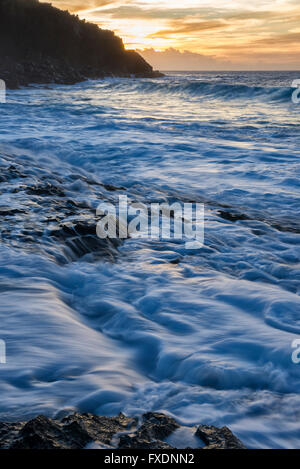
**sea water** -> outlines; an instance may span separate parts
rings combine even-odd
[[[85,182],[90,179],[118,188],[131,199],[149,204],[156,202],[191,201],[205,203],[205,243],[202,249],[188,251],[180,240],[127,239],[113,262],[90,255],[62,264],[55,262],[55,244],[52,257],[37,249],[33,236],[25,241],[17,234],[11,243],[0,242],[0,339],[6,347],[6,357],[0,364],[0,420],[26,419],[41,414],[56,416],[75,410],[103,415],[127,414],[138,415],[146,411],[163,411],[190,427],[200,423],[230,427],[248,447],[273,448],[296,448],[300,442],[300,366],[293,358],[293,342],[300,337],[300,134],[300,105],[292,101],[292,82],[300,77],[297,72],[239,73],[174,73],[158,79],[127,79],[111,78],[69,86],[51,85],[8,91],[0,116],[0,159],[2,170],[13,164],[27,173],[11,181],[0,182],[0,207],[20,208],[25,204],[34,214],[35,200],[26,193],[26,178],[54,181],[67,192],[65,196],[95,209],[103,196]],[[3,234],[16,222],[9,218],[0,221]],[[49,213],[55,214],[57,207],[48,205]]]

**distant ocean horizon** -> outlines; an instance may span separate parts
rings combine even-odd
[[[0,249],[1,328],[0,339],[6,342],[8,361],[0,369],[0,420],[26,419],[39,414],[54,416],[70,410],[106,415],[126,414],[135,415],[147,411],[163,411],[190,426],[201,423],[229,427],[249,448],[294,448],[299,446],[300,430],[300,366],[292,361],[293,342],[300,338],[300,131],[300,105],[293,102],[293,81],[300,79],[298,71],[232,72],[168,71],[165,77],[154,79],[109,78],[72,85],[37,85],[7,92],[7,100],[0,115],[0,165],[3,176],[0,187],[1,238]],[[78,238],[84,230],[64,244],[71,227],[89,221],[101,200],[116,204],[120,195],[126,195],[130,201],[146,204],[178,201],[203,203],[205,207],[205,241],[202,250],[187,250],[183,241],[127,239],[102,258],[80,249]]]

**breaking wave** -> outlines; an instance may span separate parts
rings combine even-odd
[[[291,101],[293,90],[291,87],[273,87],[251,86],[240,84],[235,84],[213,83],[209,81],[189,80],[183,80],[171,82],[168,80],[161,80],[156,82],[152,80],[146,80],[141,82],[137,81],[130,83],[116,83],[113,81],[110,86],[112,91],[117,91],[138,92],[145,94],[158,93],[186,97],[199,98],[234,100],[239,100],[260,99],[268,101],[289,102]]]

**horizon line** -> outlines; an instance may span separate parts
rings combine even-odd
[[[255,70],[253,69],[249,70],[237,69],[226,69],[228,70],[220,69],[213,69],[215,70],[207,69],[202,70],[198,69],[184,69],[186,70],[180,69],[182,70],[176,69],[160,69],[161,72],[174,72],[178,73],[183,72],[214,72],[218,73],[231,72],[252,72],[254,73],[261,72],[265,73],[270,72],[270,73],[275,72],[300,72],[300,68],[298,69],[277,69],[271,70],[269,69],[265,70],[259,69]]]

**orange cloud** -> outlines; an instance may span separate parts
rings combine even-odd
[[[78,13],[80,17],[93,22],[106,29],[112,29],[124,39],[125,46],[148,51],[154,49],[158,52],[172,49],[184,54],[185,60],[191,61],[200,67],[211,64],[211,57],[218,62],[219,66],[223,65],[255,68],[255,56],[259,67],[262,57],[267,57],[267,65],[277,64],[277,68],[295,67],[300,68],[299,57],[300,52],[299,39],[300,0],[253,0],[247,3],[243,0],[236,0],[232,3],[225,0],[215,0],[213,4],[208,0],[147,0],[52,0],[55,6]],[[190,53],[196,56],[186,56]]]
[[[157,37],[161,37],[165,38],[170,36],[206,31],[218,28],[224,28],[225,24],[220,21],[212,21],[188,22],[182,25],[179,25],[177,20],[170,24],[171,27],[168,29],[160,30],[148,36],[153,38]]]

